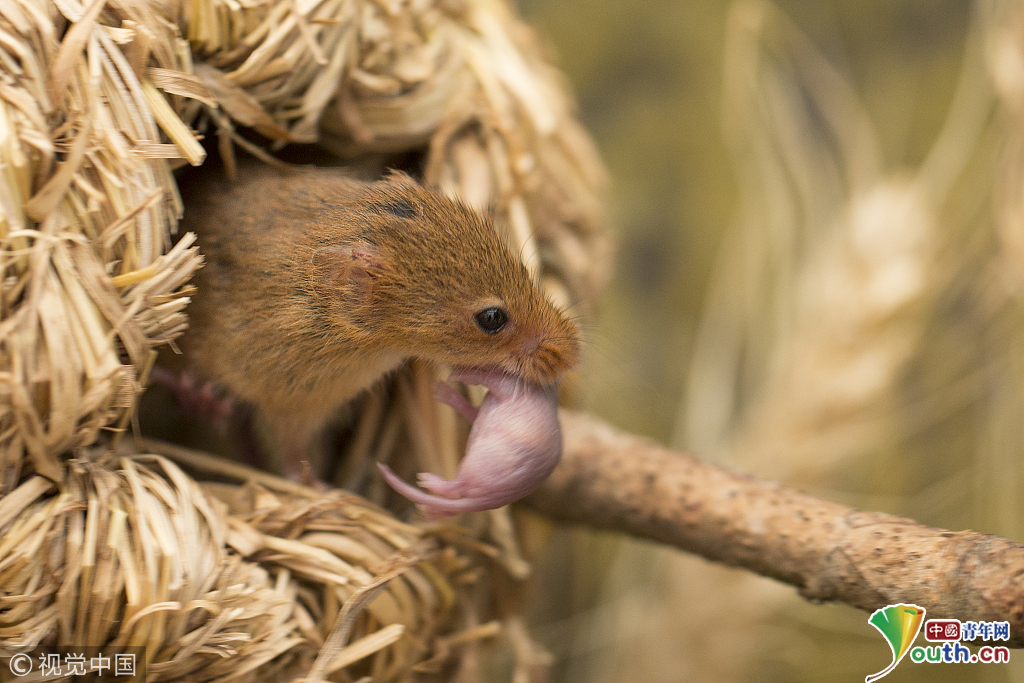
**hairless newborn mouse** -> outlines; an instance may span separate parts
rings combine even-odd
[[[439,399],[455,408],[473,424],[467,446],[467,452],[454,479],[445,480],[433,473],[420,473],[418,483],[438,495],[430,495],[403,481],[383,463],[378,465],[387,482],[398,492],[420,505],[428,517],[437,518],[464,512],[492,509],[514,502],[536,488],[554,469],[561,455],[562,439],[557,414],[557,391],[554,385],[534,385],[514,376],[499,372],[468,369],[461,369],[452,374],[449,380],[486,386],[489,391],[479,408],[474,407],[448,383],[436,383],[435,392]]]
[[[373,184],[352,180],[329,168],[282,172],[266,167],[247,167],[237,184],[221,179],[183,185],[186,211],[182,226],[197,233],[208,264],[196,276],[197,292],[189,309],[190,328],[181,341],[188,371],[223,385],[234,396],[257,406],[271,427],[294,476],[305,457],[311,440],[341,407],[410,357],[454,366],[452,379],[486,386],[490,390],[478,412],[449,385],[440,385],[439,397],[475,421],[460,471],[452,483],[425,473],[419,480],[442,497],[430,497],[384,470],[390,484],[434,515],[492,508],[512,502],[537,486],[556,464],[561,450],[555,383],[579,358],[579,340],[575,325],[543,296],[522,264],[501,241],[488,218],[397,173]]]

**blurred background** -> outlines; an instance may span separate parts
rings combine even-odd
[[[934,526],[982,531],[1024,541],[1024,420],[1024,310],[1024,164],[1021,107],[1024,96],[1021,8],[1014,2],[949,0],[644,0],[519,0],[519,10],[547,41],[577,94],[582,118],[597,140],[613,177],[612,220],[620,242],[616,278],[590,334],[589,358],[581,376],[587,408],[615,424],[733,467],[853,506],[905,515]],[[643,543],[573,530],[556,530],[531,591],[533,633],[554,657],[553,680],[562,682],[777,681],[862,680],[891,662],[887,645],[858,609],[803,603],[791,588]],[[1024,681],[1024,655],[1013,652],[1010,665],[899,665],[888,681]]]

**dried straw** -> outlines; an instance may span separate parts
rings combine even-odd
[[[366,673],[376,680],[391,680],[427,658],[439,665],[452,653],[452,644],[494,633],[451,635],[435,642],[434,636],[456,624],[456,586],[475,570],[473,560],[454,546],[438,542],[355,496],[339,494],[328,498],[283,496],[260,486],[208,485],[205,492],[169,460],[158,455],[121,458],[115,470],[88,460],[75,460],[58,490],[45,477],[31,477],[0,502],[0,612],[5,616],[0,655],[39,645],[145,645],[148,680],[285,680],[308,670],[329,674],[344,669],[357,676]],[[186,451],[182,459],[198,464]]]
[[[0,16],[0,170],[0,461],[0,494],[11,490],[21,473],[23,454],[29,454],[34,471],[56,480],[64,479],[57,455],[95,441],[101,429],[126,423],[153,358],[151,349],[182,332],[187,292],[181,288],[201,261],[187,240],[165,256],[181,207],[167,158],[185,157],[198,164],[203,156],[191,134],[170,126],[167,103],[146,78],[145,65],[175,71],[187,69],[187,52],[170,17],[140,3],[13,1]],[[176,144],[163,143],[161,126]]]
[[[226,529],[222,516],[194,483],[166,459],[123,460],[115,471],[87,461],[76,461],[56,492],[50,482],[36,475],[0,501],[3,541],[0,551],[5,632],[4,652],[41,645],[145,645],[151,680],[165,680],[190,674],[197,680],[214,680],[241,663],[263,664],[294,646],[299,639],[286,584],[274,585],[266,570],[225,551]],[[237,659],[229,660],[222,655],[234,652]]]

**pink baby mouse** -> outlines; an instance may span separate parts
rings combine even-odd
[[[472,423],[466,451],[455,478],[447,480],[433,473],[419,473],[417,483],[437,495],[429,494],[402,480],[385,464],[377,464],[385,479],[397,492],[419,505],[428,518],[435,519],[465,512],[493,509],[512,503],[534,490],[554,469],[562,454],[562,437],[557,412],[557,384],[537,385],[498,370],[459,368],[447,380],[434,385],[436,398],[456,409]],[[479,408],[474,407],[453,388],[452,381],[485,386],[489,390]]]

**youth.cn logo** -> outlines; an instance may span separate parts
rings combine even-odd
[[[890,665],[878,673],[866,676],[865,683],[871,683],[885,676],[893,670],[906,654],[915,640],[919,632],[926,612],[924,608],[911,604],[897,604],[876,610],[869,619],[869,623],[877,629],[886,640],[892,652],[893,659]]]
[[[894,658],[888,667],[877,673],[865,677],[866,683],[872,683],[890,673],[907,654],[914,664],[948,664],[952,663],[995,664],[1009,662],[1010,650],[1006,645],[978,645],[974,653],[960,641],[975,643],[979,641],[1010,641],[1010,625],[1008,621],[961,621],[957,619],[932,619],[924,622],[926,609],[914,604],[896,604],[879,609],[872,614],[868,621],[885,637]],[[914,646],[914,641],[921,631],[930,645]]]

